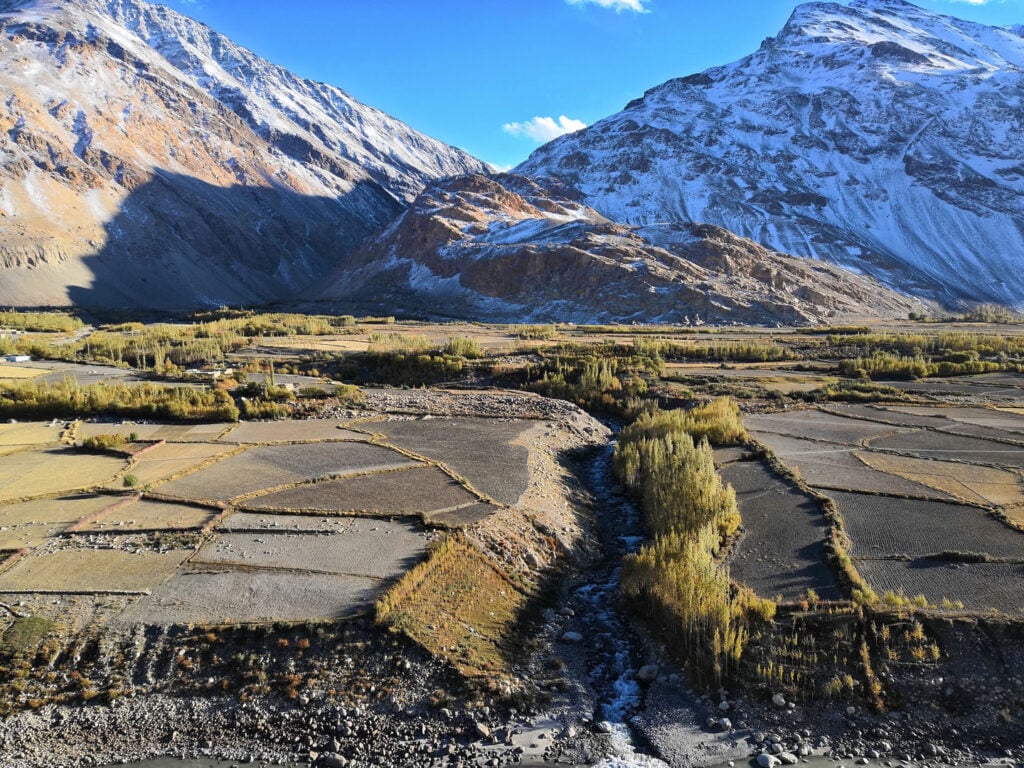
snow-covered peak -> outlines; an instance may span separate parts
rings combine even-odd
[[[167,7],[138,0],[68,0],[63,6],[67,15],[79,15],[86,29],[99,17],[109,21],[160,54],[176,70],[243,118],[259,135],[270,140],[289,135],[302,137],[304,143],[339,155],[356,164],[397,197],[409,203],[431,179],[463,173],[489,171],[489,167],[463,151],[418,132],[386,113],[361,103],[335,86],[304,79],[244,48],[213,29]],[[39,7],[50,6],[50,0],[36,0]],[[309,148],[303,146],[296,151],[306,154]]]
[[[1006,66],[1021,66],[1024,61],[1024,47],[1011,30],[995,28],[928,11],[903,0],[855,0],[848,7],[832,3],[809,3],[798,6],[781,33],[768,44],[771,48],[800,56],[849,55],[849,63],[866,60],[895,69],[974,71],[980,69],[993,71]]]
[[[541,147],[514,171],[520,174],[555,178],[576,191],[584,202],[615,221],[637,225],[676,221],[703,221],[722,226],[776,250],[827,259],[876,276],[908,292],[951,300],[1000,301],[1024,307],[1024,100],[1024,40],[1018,29],[991,27],[933,13],[901,0],[856,0],[852,4],[810,3],[797,7],[783,30],[744,59],[656,86],[619,113]]]

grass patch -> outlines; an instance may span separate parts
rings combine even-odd
[[[467,677],[476,679],[502,677],[509,673],[509,653],[517,635],[518,620],[529,598],[477,548],[461,535],[457,534],[447,538],[432,554],[429,559],[413,568],[390,590],[378,599],[376,609],[378,622],[402,632],[435,655],[448,661]]]
[[[49,619],[37,616],[17,617],[3,635],[3,641],[4,649],[7,653],[16,654],[34,651],[42,640],[54,627],[54,623]]]

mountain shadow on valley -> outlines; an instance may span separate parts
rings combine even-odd
[[[191,176],[156,170],[152,178],[134,189],[123,202],[117,215],[105,224],[106,242],[96,253],[80,258],[92,278],[90,285],[68,285],[66,292],[69,303],[84,308],[176,311],[226,305],[261,305],[287,300],[299,300],[343,257],[398,216],[405,207],[376,182],[361,180],[347,194],[337,197],[305,196],[279,186],[215,186]]]

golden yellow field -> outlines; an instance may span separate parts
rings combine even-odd
[[[107,483],[126,466],[126,459],[111,456],[80,453],[70,448],[47,448],[16,453],[5,457],[0,464],[0,501],[11,500],[64,492],[98,486]]]
[[[198,507],[189,505],[140,500],[114,509],[76,530],[80,532],[117,532],[171,530],[184,530],[201,528],[220,514],[220,510]]]
[[[77,436],[82,439],[102,434],[119,434],[127,437],[134,432],[139,439],[152,440],[162,439],[171,442],[208,442],[216,440],[218,436],[233,425],[225,423],[191,424],[141,424],[130,422],[119,423],[85,422],[80,425]]]
[[[126,471],[136,477],[140,487],[166,479],[179,474],[187,472],[207,462],[237,450],[235,446],[222,444],[202,443],[166,443],[149,450],[138,458]],[[110,482],[112,487],[122,487],[124,478],[119,477]]]
[[[60,498],[37,499],[32,501],[0,504],[0,527],[17,526],[30,523],[65,524],[74,523],[86,516],[97,513],[115,504],[120,500],[116,497],[101,495],[79,495]]]
[[[31,445],[40,445],[59,442],[63,424],[59,422],[51,426],[51,422],[19,422],[13,423],[0,424],[0,447],[13,447]]]
[[[333,440],[367,440],[369,436],[342,428],[352,422],[349,421],[315,419],[295,421],[288,420],[264,422],[241,422],[220,437],[218,441],[230,443],[264,443]]]
[[[50,372],[44,369],[28,367],[23,365],[0,364],[0,380],[7,379],[7,380],[18,379],[30,379]]]
[[[1010,471],[972,465],[923,459],[872,452],[856,452],[857,457],[871,468],[923,484],[969,502],[997,506],[1008,506],[1024,504],[1024,487],[1018,474]]]
[[[173,550],[163,553],[150,551],[134,554],[118,550],[100,550],[69,548],[47,553],[36,553],[25,557],[0,576],[0,592],[42,591],[47,592],[146,592],[158,586],[173,575],[180,565],[192,554],[192,550]]]

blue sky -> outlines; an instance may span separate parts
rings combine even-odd
[[[415,128],[504,168],[520,162],[547,137],[601,119],[661,82],[738,59],[756,49],[764,38],[778,33],[797,3],[792,0],[291,0],[162,0],[167,4],[205,23],[261,55],[301,75],[336,85],[361,101],[392,114]],[[917,0],[922,7],[992,24],[1024,24],[1024,0]]]

